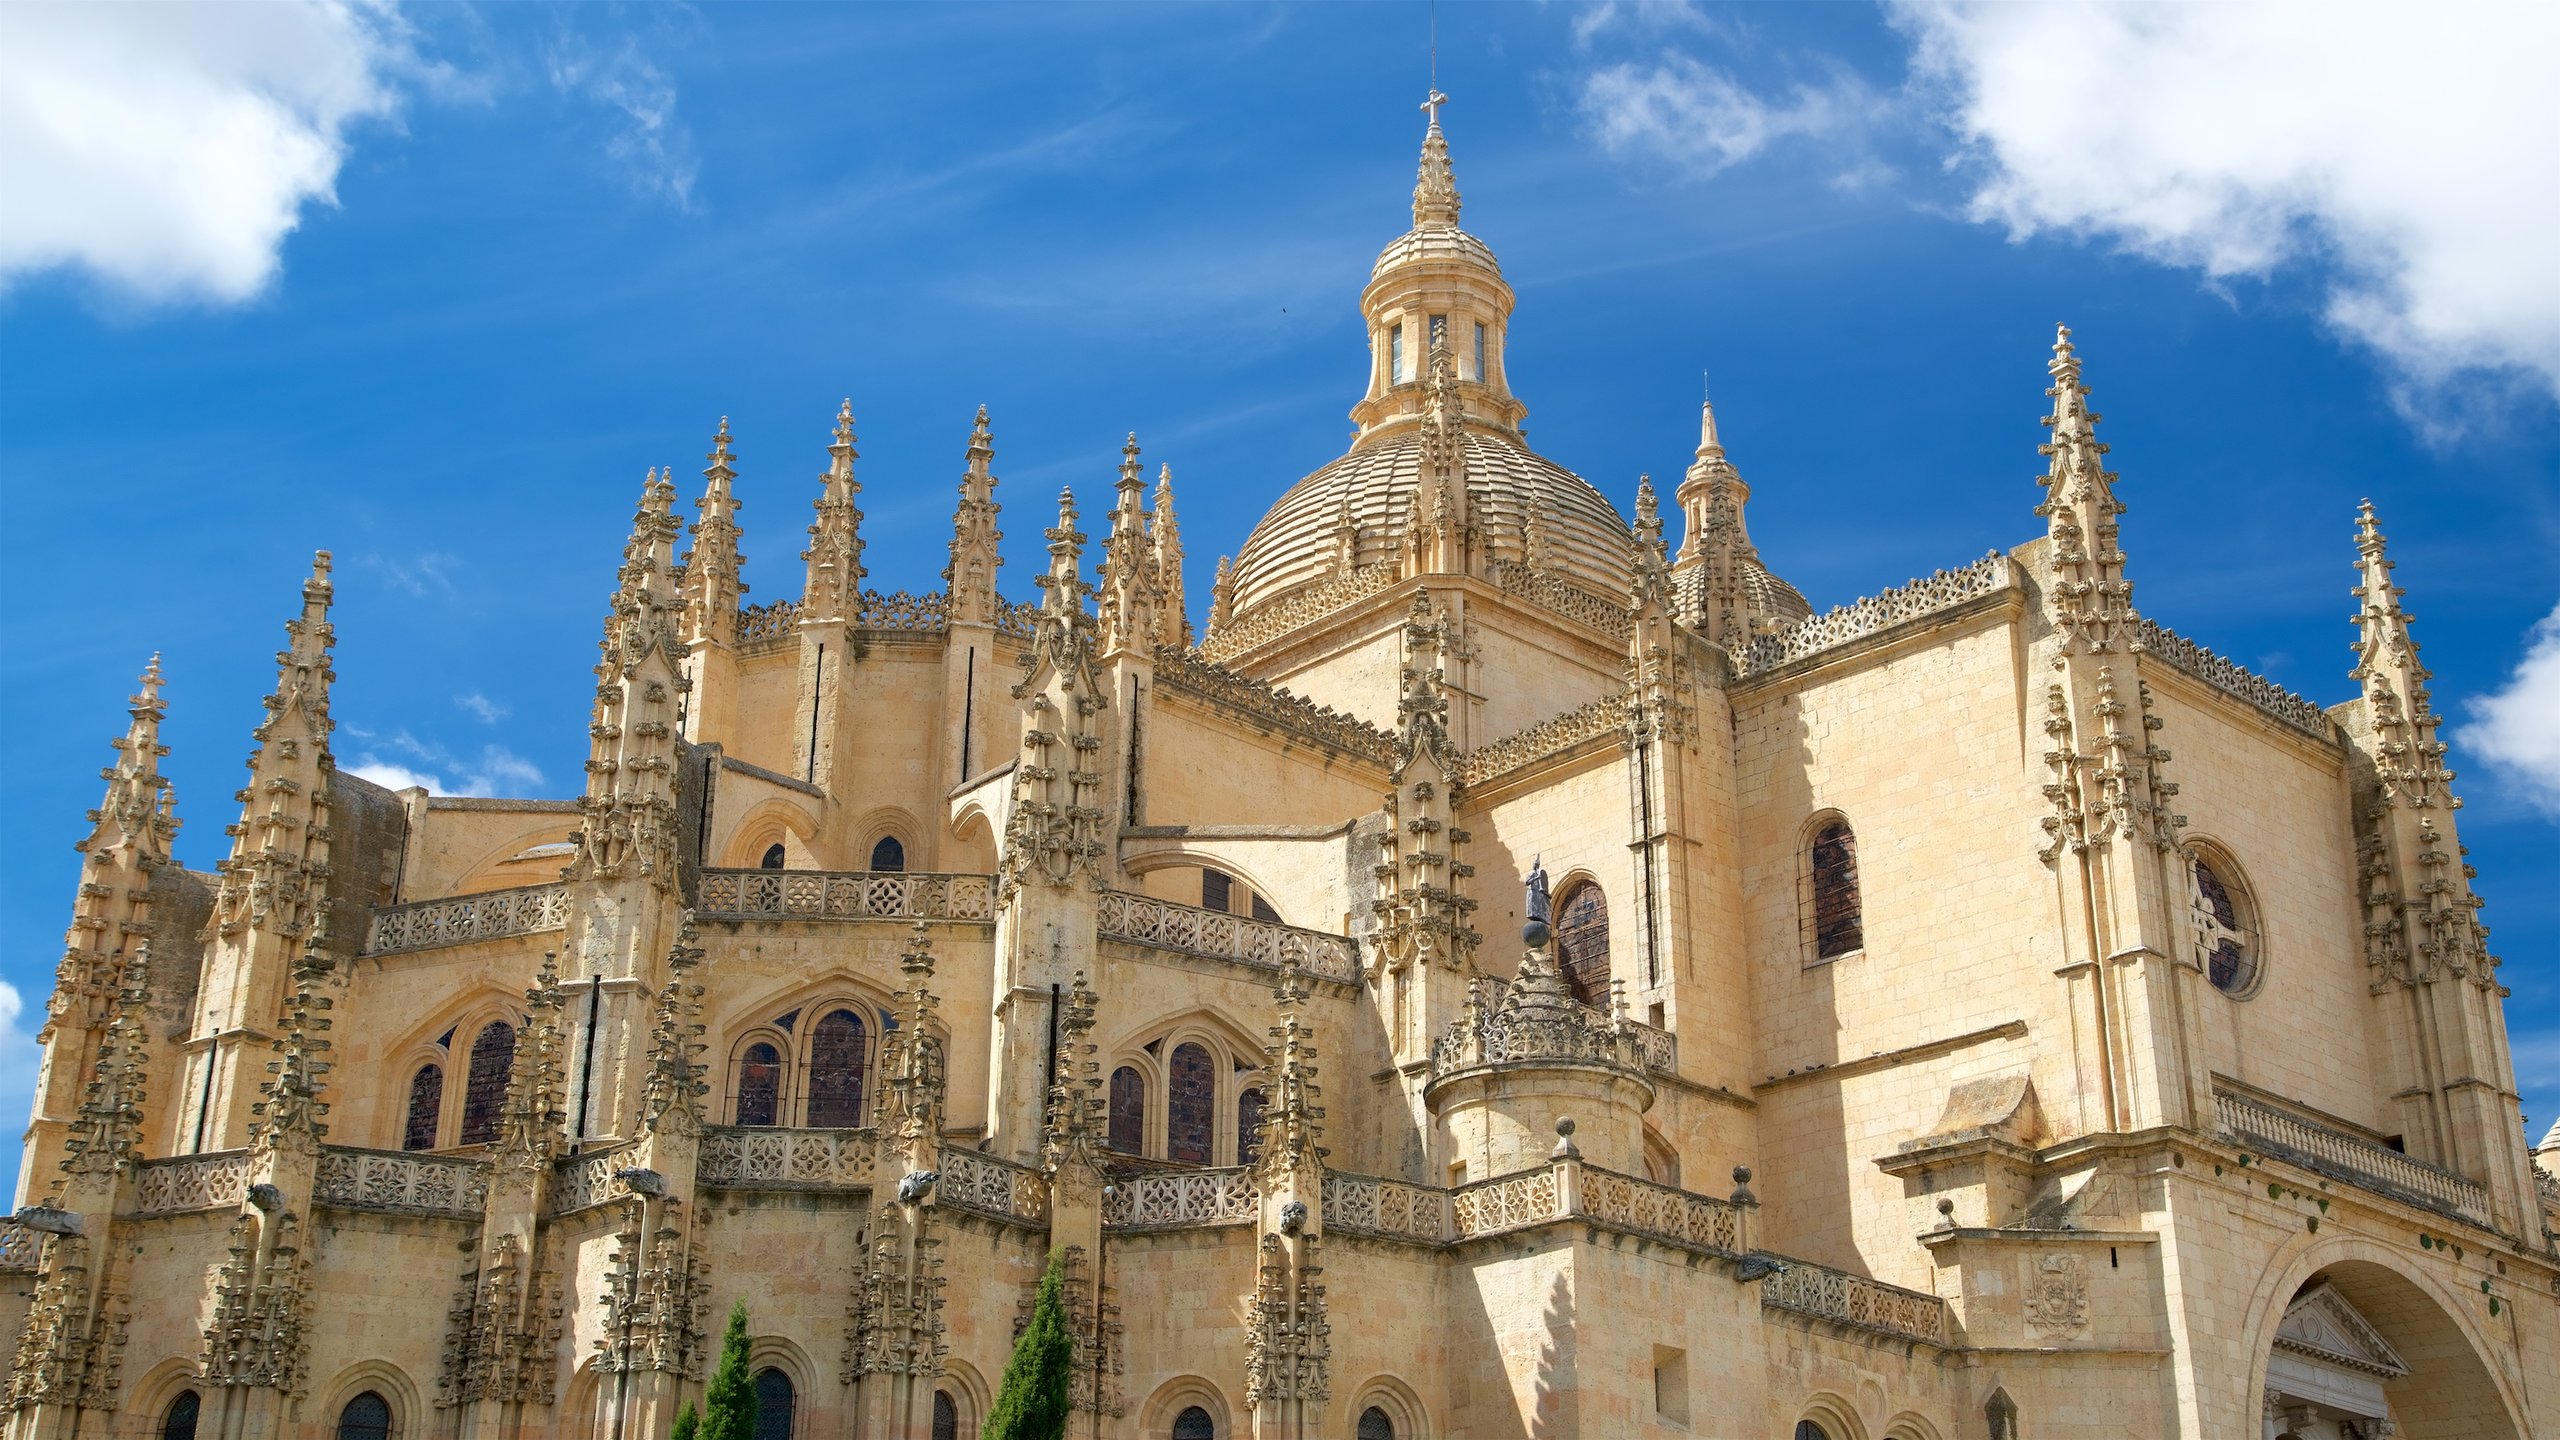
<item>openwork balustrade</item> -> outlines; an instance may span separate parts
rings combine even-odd
[[[1736,1254],[1744,1247],[1739,1216],[1731,1202],[1704,1197],[1641,1179],[1587,1166],[1582,1169],[1575,1215],[1601,1221],[1616,1227],[1667,1239],[1681,1244]]]
[[[1555,1168],[1522,1173],[1464,1186],[1450,1193],[1454,1236],[1463,1239],[1565,1218],[1561,1208],[1562,1191]]]
[[[1211,632],[1198,647],[1206,660],[1222,662],[1392,587],[1399,580],[1399,568],[1391,564],[1377,564],[1340,574],[1260,607],[1242,621]]]
[[[1784,1270],[1760,1280],[1762,1306],[1943,1345],[1947,1343],[1947,1306],[1939,1297],[1878,1282],[1807,1262],[1787,1258]]]
[[[1543,720],[1523,730],[1466,753],[1461,762],[1461,777],[1470,785],[1484,785],[1501,776],[1570,749],[1600,735],[1625,735],[1631,716],[1631,696],[1622,690],[1592,699],[1574,710]]]
[[[482,1213],[487,1199],[489,1168],[485,1162],[471,1158],[330,1146],[324,1148],[318,1164],[315,1189],[318,1202],[345,1208],[476,1218]]]
[[[2142,652],[2295,728],[2325,741],[2334,740],[2336,730],[2317,704],[2148,619],[2137,619],[2134,628]]]
[[[146,1215],[182,1212],[236,1205],[246,1198],[250,1171],[250,1156],[244,1149],[143,1161],[136,1171],[139,1212]]]
[[[1623,642],[1632,632],[1633,620],[1627,606],[1584,589],[1548,571],[1512,561],[1495,560],[1491,568],[1499,589]]]
[[[1382,1178],[1327,1170],[1322,1184],[1322,1215],[1325,1228],[1437,1245],[1450,1237],[1446,1191]]]
[[[1651,1072],[1670,1075],[1678,1074],[1676,1035],[1670,1030],[1628,1018],[1626,1027],[1633,1035],[1645,1069]],[[1610,1011],[1588,1006],[1581,1008],[1586,1015],[1604,1024],[1613,1018]]]
[[[854,628],[867,631],[942,634],[949,628],[949,598],[947,592],[914,593],[902,591],[887,594],[865,590]],[[801,617],[798,602],[781,599],[764,605],[741,607],[737,617],[737,641],[742,652],[775,648],[797,637]],[[993,623],[998,632],[1015,638],[1029,638],[1038,613],[1038,605],[999,599]]]
[[[1257,1217],[1259,1198],[1249,1169],[1233,1168],[1160,1172],[1115,1180],[1101,1210],[1105,1224],[1128,1229],[1150,1229],[1217,1226],[1252,1222]]]
[[[567,886],[555,883],[374,908],[366,944],[366,954],[397,953],[564,929],[566,922]]]
[[[707,869],[701,875],[697,916],[722,919],[876,919],[993,920],[994,884],[992,876],[960,873],[852,872],[746,869]]]
[[[630,1193],[627,1185],[617,1178],[618,1172],[628,1166],[637,1153],[637,1145],[626,1145],[569,1157],[555,1163],[548,1203],[553,1214],[583,1209]],[[708,1170],[707,1156],[702,1167]]]
[[[2214,1096],[2218,1131],[2225,1140],[2423,1207],[2487,1226],[2491,1215],[2486,1189],[2477,1183],[2383,1146],[2289,1115],[2230,1093]]]
[[[1098,900],[1098,927],[1101,934],[1159,947],[1212,956],[1276,970],[1292,957],[1309,976],[1348,982],[1359,980],[1358,942],[1349,937],[1256,920],[1219,911],[1108,890]]]
[[[935,1191],[940,1204],[1027,1226],[1047,1224],[1049,1210],[1048,1179],[1041,1172],[972,1150],[952,1148],[940,1151],[940,1178]]]
[[[867,1188],[873,1183],[878,1155],[877,1133],[870,1129],[808,1129],[769,1127],[706,1127],[697,1169],[701,1184],[732,1188]]]
[[[1975,562],[1953,570],[1943,570],[1805,620],[1749,643],[1733,660],[1736,679],[1757,675],[1832,648],[1858,640],[2016,586],[2013,566],[2006,556],[1995,550]]]
[[[43,1235],[16,1223],[0,1223],[0,1273],[33,1272],[39,1267]]]

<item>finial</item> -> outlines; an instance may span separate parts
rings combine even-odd
[[[842,401],[834,429],[835,444],[847,447],[852,446],[855,441],[853,413],[851,409],[849,396]]]
[[[163,681],[163,675],[160,652],[155,651],[151,656],[140,678],[146,699],[156,698]]]
[[[1695,456],[1702,460],[1723,458],[1724,451],[1721,445],[1717,422],[1711,399],[1702,399],[1700,430],[1701,439]]]
[[[1171,491],[1170,463],[1165,463],[1160,466],[1157,488],[1157,492],[1159,496],[1169,495]]]
[[[1449,102],[1449,97],[1437,89],[1435,84],[1419,108],[1428,116],[1430,128],[1436,131],[1439,127],[1438,109]]]
[[[1414,228],[1457,229],[1461,202],[1437,110],[1449,99],[1434,88],[1422,108],[1430,117],[1423,148],[1413,206]]]
[[[1119,488],[1143,487],[1142,471],[1139,458],[1141,449],[1132,430],[1124,443],[1120,473]]]

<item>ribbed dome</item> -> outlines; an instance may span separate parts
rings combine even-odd
[[[1417,427],[1379,436],[1296,483],[1266,514],[1239,551],[1234,573],[1233,605],[1237,617],[1329,576],[1335,570],[1337,520],[1346,502],[1358,534],[1357,565],[1378,564],[1393,555],[1422,475],[1422,433]],[[1470,510],[1485,554],[1516,560],[1523,558],[1523,532],[1533,495],[1540,498],[1546,566],[1600,595],[1622,600],[1630,583],[1632,547],[1626,523],[1608,500],[1583,479],[1502,432],[1463,431]]]
[[[1782,624],[1810,619],[1813,608],[1797,588],[1769,570],[1754,556],[1741,560],[1741,584],[1754,609]],[[1674,574],[1675,595],[1683,618],[1695,618],[1704,609],[1705,568],[1698,567]]]

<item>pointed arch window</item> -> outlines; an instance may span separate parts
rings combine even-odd
[[[1985,1405],[1986,1432],[1990,1440],[2019,1440],[2019,1416],[2017,1407],[2004,1388],[1995,1390]]]
[[[387,1402],[378,1392],[366,1391],[351,1399],[342,1409],[336,1428],[337,1440],[389,1440],[391,1433],[391,1413]]]
[[[1817,962],[1837,959],[1861,951],[1864,945],[1862,899],[1854,832],[1845,819],[1835,816],[1823,821],[1815,830],[1809,852],[1809,867],[1814,957]]]
[[[768,870],[780,870],[785,868],[786,858],[785,847],[780,843],[775,843],[767,848],[760,861],[760,868]]]
[[[1215,1117],[1215,1066],[1207,1049],[1198,1043],[1187,1042],[1175,1048],[1168,1069],[1167,1158],[1177,1162],[1204,1166],[1211,1164]]]
[[[1144,1150],[1145,1080],[1138,1070],[1130,1066],[1122,1066],[1114,1070],[1109,1083],[1107,1138],[1108,1148],[1123,1154],[1140,1156]]]
[[[1266,1101],[1264,1089],[1258,1086],[1240,1091],[1237,1104],[1237,1165],[1249,1166],[1255,1163],[1260,1153],[1261,1129],[1265,1113]]]
[[[957,1408],[948,1391],[936,1390],[934,1394],[931,1431],[931,1440],[958,1440],[959,1433]]]
[[[1822,1425],[1813,1420],[1808,1419],[1799,1422],[1795,1429],[1793,1440],[1831,1440],[1829,1433]]]
[[[821,1018],[811,1033],[807,1081],[807,1125],[814,1128],[857,1128],[863,1124],[864,1065],[867,1045],[866,1029],[860,1016],[849,1009],[834,1009]]]
[[[736,1065],[734,1123],[743,1127],[769,1127],[779,1124],[782,1058],[777,1046],[761,1040],[747,1047],[740,1055]]]
[[[431,1062],[420,1067],[413,1076],[409,1089],[402,1144],[403,1149],[414,1151],[435,1149],[439,1130],[444,1089],[444,1074],[442,1065]]]
[[[875,872],[904,872],[907,865],[905,849],[902,842],[895,835],[884,835],[875,844],[871,852],[869,869]]]
[[[1171,1440],[1217,1440],[1215,1421],[1205,1409],[1195,1405],[1186,1408],[1176,1416],[1170,1431]]]
[[[182,1392],[170,1403],[159,1431],[159,1440],[196,1440],[202,1398],[197,1391],[191,1389]]]
[[[756,1402],[753,1440],[792,1440],[796,1418],[796,1388],[788,1375],[776,1368],[768,1367],[757,1372],[753,1382]]]
[[[493,1021],[479,1032],[470,1048],[459,1143],[464,1145],[483,1144],[496,1139],[517,1039],[515,1027],[504,1021]]]
[[[1381,1407],[1373,1405],[1363,1410],[1359,1418],[1357,1428],[1357,1440],[1396,1440],[1396,1434],[1392,1419]]]
[[[1586,881],[1572,887],[1556,906],[1555,943],[1560,968],[1574,997],[1585,1005],[1604,1008],[1610,1003],[1609,917],[1604,894],[1598,884]]]

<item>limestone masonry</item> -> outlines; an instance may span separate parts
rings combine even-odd
[[[1434,97],[1409,232],[1386,246],[1361,297],[1372,353],[1349,452],[1288,490],[1214,580],[1205,633],[1192,634],[1171,479],[1129,443],[1093,535],[1061,495],[1036,601],[1000,597],[994,427],[982,410],[967,441],[942,591],[866,590],[854,416],[838,415],[796,596],[746,607],[737,473],[723,422],[688,532],[672,472],[648,474],[603,629],[583,794],[545,801],[397,794],[333,768],[328,556],[305,582],[216,873],[177,865],[157,663],[145,673],[88,834],[1,1273],[9,1437],[649,1437],[700,1395],[727,1309],[749,1303],[764,1437],[973,1437],[1051,1249],[1064,1248],[1076,1335],[1075,1436],[1279,1440],[1983,1440],[2560,1436],[2560,1131],[2531,1151],[2424,670],[2375,514],[2354,517],[2353,696],[2325,710],[2184,639],[2134,608],[2117,493],[2069,331],[2051,349],[2042,534],[1821,616],[1762,560],[1713,410],[1669,496],[1644,483],[1632,517],[1524,441],[1505,363],[1514,294],[1461,210]]]

